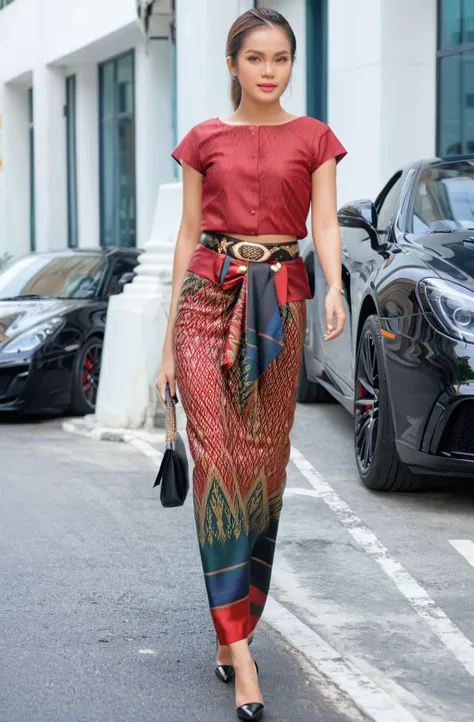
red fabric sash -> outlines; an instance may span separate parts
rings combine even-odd
[[[313,298],[309,285],[307,271],[302,256],[293,259],[281,261],[281,268],[274,273],[274,277],[279,306],[287,302]],[[219,283],[222,266],[226,258],[226,254],[222,254],[202,244],[198,244],[192,256],[187,269],[209,280]],[[273,260],[252,262],[247,260],[241,260],[230,257],[230,265],[222,285],[225,290],[241,282],[245,274],[238,270],[239,266],[248,265],[248,263],[277,263]]]

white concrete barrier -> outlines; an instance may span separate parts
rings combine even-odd
[[[95,417],[95,422],[110,428],[150,428],[164,426],[164,408],[155,385],[160,364],[169,310],[174,252],[181,217],[182,201],[182,183],[169,183],[160,186],[150,241],[145,244],[144,252],[139,258],[136,278],[124,288],[123,293],[111,297],[109,304]],[[184,418],[180,403],[177,409],[178,424],[183,429]]]

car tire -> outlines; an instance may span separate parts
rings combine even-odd
[[[415,491],[421,488],[424,482],[423,476],[415,474],[401,461],[396,450],[394,429],[382,346],[383,342],[379,320],[376,315],[371,315],[366,320],[363,327],[357,349],[355,369],[354,418],[354,447],[356,462],[360,478],[366,487],[372,490],[398,492]],[[364,394],[370,402],[370,393],[361,382],[361,378],[365,379],[363,353],[374,371],[372,385],[374,402],[372,406],[365,404],[365,411],[360,410],[364,405]],[[366,457],[370,434],[374,429],[375,424],[375,440],[371,439],[372,452],[369,464]],[[374,415],[370,417],[370,408]]]
[[[94,412],[100,371],[100,365],[103,343],[103,339],[97,336],[93,336],[86,341],[77,354],[73,364],[72,375],[72,385],[70,410],[73,415],[86,415]],[[94,387],[92,394],[91,392],[90,385]]]
[[[302,359],[300,366],[300,370],[297,388],[296,399],[298,403],[317,403],[321,402],[332,401],[332,397],[326,389],[321,385],[319,383],[310,381],[307,376],[305,360],[305,354],[303,349]]]

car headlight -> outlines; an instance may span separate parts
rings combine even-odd
[[[23,353],[33,350],[41,345],[64,323],[64,319],[60,317],[54,317],[29,329],[13,339],[4,346],[3,353]]]
[[[458,340],[474,344],[474,293],[456,283],[437,278],[430,278],[419,281],[418,288],[420,301],[424,310],[433,314],[441,331]]]

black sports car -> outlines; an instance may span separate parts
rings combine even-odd
[[[0,411],[13,410],[45,410],[61,407],[77,415],[94,412],[99,375],[108,299],[111,294],[120,293],[124,285],[133,279],[140,250],[132,248],[114,249],[70,250],[62,252],[36,253],[11,262],[0,273]]]
[[[307,302],[308,324],[297,397],[299,402],[318,402],[335,397],[353,414],[356,464],[362,481],[372,490],[413,490],[421,485],[424,474],[474,477],[474,155],[422,160],[395,172],[373,203],[366,199],[348,203],[338,211],[342,242],[345,324],[343,333],[331,341],[324,342],[326,283],[312,245],[303,255],[314,293],[313,299]]]

